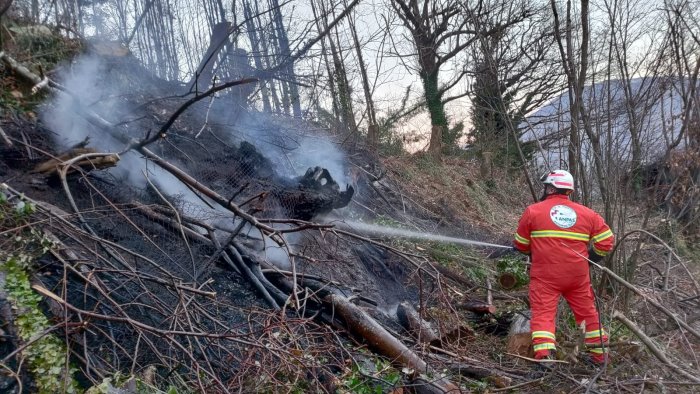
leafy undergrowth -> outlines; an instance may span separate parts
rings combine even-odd
[[[495,169],[491,179],[484,180],[479,173],[479,166],[477,161],[459,157],[446,157],[439,163],[423,153],[417,154],[386,158],[384,164],[389,172],[403,187],[403,191],[411,198],[437,214],[449,218],[453,218],[480,228],[491,237],[496,239],[510,236],[522,210],[533,200],[519,175],[507,175],[503,170]]]
[[[35,208],[33,204],[21,199],[10,200],[0,187],[0,234],[4,234],[0,242],[0,268],[4,273],[4,286],[0,290],[5,291],[13,313],[13,318],[21,348],[18,365],[25,364],[33,375],[34,390],[40,393],[53,393],[58,390],[68,393],[77,392],[77,385],[73,377],[75,370],[68,360],[65,343],[53,334],[51,324],[40,306],[43,298],[32,289],[30,278],[35,269],[35,261],[54,247],[53,243],[40,232],[34,229],[30,224]]]

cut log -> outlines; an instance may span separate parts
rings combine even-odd
[[[518,281],[517,280],[516,276],[511,273],[506,272],[499,275],[498,279],[497,279],[500,286],[504,289],[508,290],[512,289],[516,286]]]
[[[513,354],[529,357],[535,356],[531,345],[532,344],[530,326],[530,312],[527,311],[522,313],[517,313],[512,321],[508,336],[507,345],[507,352]]]
[[[457,304],[455,307],[457,309],[470,311],[479,314],[495,314],[496,310],[495,306],[482,301],[475,300],[471,300],[464,303]]]
[[[481,380],[486,379],[492,383],[498,388],[503,388],[508,386],[512,383],[512,379],[497,372],[484,367],[472,365],[465,363],[458,363],[450,366],[450,371],[457,374],[467,377]]]
[[[432,327],[430,323],[421,318],[420,314],[413,308],[413,306],[406,302],[399,303],[397,310],[397,315],[399,323],[420,343],[433,343],[439,339],[438,335]]]

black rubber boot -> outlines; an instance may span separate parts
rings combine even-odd
[[[542,359],[535,364],[530,372],[527,377],[531,379],[538,379],[543,377],[554,370],[556,364],[548,362],[549,360],[553,360],[556,358],[551,354]]]
[[[593,357],[589,354],[585,353],[580,355],[579,356],[578,360],[581,365],[586,367],[587,368],[602,368],[605,364],[605,362],[598,361],[593,359]],[[606,358],[609,357],[608,355]]]

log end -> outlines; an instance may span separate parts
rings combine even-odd
[[[508,341],[506,347],[508,353],[515,354],[527,357],[534,357],[534,352],[532,351],[531,340],[531,334],[528,332],[524,333],[521,333],[508,336]]]
[[[515,288],[518,282],[516,276],[510,273],[502,273],[498,278],[498,282],[501,287],[502,288],[508,290]]]

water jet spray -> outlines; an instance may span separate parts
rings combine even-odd
[[[497,248],[506,249],[511,249],[512,247],[508,246],[467,239],[420,232],[403,229],[371,224],[355,221],[347,221],[333,222],[338,227],[342,227],[367,234],[382,235],[424,240],[465,245]]]

